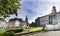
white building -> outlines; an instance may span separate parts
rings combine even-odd
[[[0,30],[6,29],[7,26],[5,21],[4,18],[0,18]]]
[[[15,28],[23,28],[24,25],[26,25],[25,21],[21,20],[23,19],[17,18],[12,18],[14,19],[10,19],[8,23],[7,21],[7,27],[8,29]]]
[[[47,15],[40,18],[40,25],[44,25],[49,24],[49,16]]]
[[[60,12],[56,12],[56,7],[54,6],[53,5],[52,12],[51,14],[40,17],[39,17],[34,21],[41,26],[43,25],[54,24],[52,25],[59,24],[60,24]]]
[[[6,26],[6,22],[1,22],[0,25],[0,30],[5,29],[6,29],[7,25]]]

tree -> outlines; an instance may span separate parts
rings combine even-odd
[[[34,22],[33,22],[29,25],[32,27],[37,27],[38,25]]]
[[[0,17],[4,17],[5,18],[9,16],[11,14],[16,14],[17,17],[17,9],[19,8],[20,4],[20,0],[0,0]]]

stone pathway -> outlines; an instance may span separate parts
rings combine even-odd
[[[37,32],[37,33],[31,33],[31,34],[22,35],[22,36],[60,36],[60,31]],[[21,35],[20,36],[21,36]]]

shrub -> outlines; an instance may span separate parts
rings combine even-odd
[[[0,30],[0,36],[15,36],[14,32],[13,31],[7,32],[5,31],[7,30]]]
[[[0,33],[0,36],[4,36],[4,33]]]
[[[0,36],[4,36],[4,33],[7,31],[5,30],[0,30]]]
[[[44,31],[45,29],[45,25],[44,25],[42,30]]]
[[[15,36],[14,32],[15,33],[22,32],[23,30],[24,29],[16,28],[15,29],[7,30],[0,30],[0,36]]]
[[[6,32],[5,31],[4,36],[15,36],[14,32],[12,31],[10,32]]]
[[[15,29],[7,30],[7,32],[9,32],[13,31],[15,33],[22,32],[24,30],[22,29],[19,28]]]

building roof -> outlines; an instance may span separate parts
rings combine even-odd
[[[13,21],[17,20],[24,21],[22,19],[18,18],[12,18],[14,19],[10,19],[9,21]]]
[[[48,16],[52,15],[51,14],[51,12],[49,15],[45,15],[37,18],[38,20],[38,18],[42,18]],[[56,12],[56,14],[60,13],[60,11],[58,12]]]
[[[60,11],[56,13],[56,14],[60,13]]]

